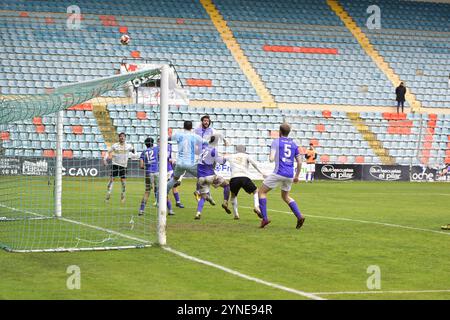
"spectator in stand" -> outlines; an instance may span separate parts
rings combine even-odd
[[[401,110],[403,114],[404,110],[404,107],[406,91],[406,87],[405,87],[403,82],[401,82],[399,86],[396,89],[395,94],[396,92],[397,109],[397,113],[399,113],[399,109],[401,105]]]

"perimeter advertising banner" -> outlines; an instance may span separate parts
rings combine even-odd
[[[395,166],[373,165],[362,165],[362,180],[365,181],[409,181],[410,178],[409,173],[409,166]]]
[[[361,180],[362,176],[362,166],[360,165],[331,164],[316,164],[316,171],[315,178],[321,180],[347,181]]]
[[[438,177],[438,173],[436,169],[434,169],[426,167],[417,166],[413,166],[411,169],[411,181],[418,182],[435,181]]]
[[[397,181],[430,182],[436,181],[443,182],[450,182],[450,174],[440,176],[440,170],[426,167],[416,166],[411,167],[407,166],[363,165],[327,164],[316,164],[316,169],[315,178],[321,180],[344,181]],[[0,176],[12,176],[16,175],[37,176],[53,176],[55,168],[55,158],[19,157],[0,157]],[[103,159],[64,159],[62,172],[64,177],[87,177],[91,178],[100,177],[107,177],[110,175],[111,165],[103,166]],[[144,170],[139,168],[139,161],[129,159],[128,164],[127,177],[132,178],[137,178],[144,177]],[[231,178],[231,172],[229,164],[225,163],[224,165],[217,165],[215,169],[216,174],[220,175],[227,179]],[[259,163],[259,168],[266,174],[273,172],[274,167],[274,163]],[[262,180],[263,178],[252,166],[249,170],[250,178],[256,180]],[[299,179],[305,181],[306,169],[303,165]]]
[[[21,162],[20,158],[0,158],[0,175],[19,175],[22,173]]]

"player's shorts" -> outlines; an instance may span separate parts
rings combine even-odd
[[[195,177],[197,177],[197,164],[195,164],[191,166],[184,166],[177,164],[173,172],[174,177],[181,177],[185,172],[189,173]]]
[[[315,163],[307,163],[306,166],[307,172],[315,172]]]
[[[174,175],[174,171],[172,170],[170,171],[168,171],[167,174],[167,180],[170,180]]]
[[[253,182],[250,178],[246,177],[235,177],[230,179],[230,190],[233,194],[237,196],[241,188],[242,188],[249,194],[250,194],[254,193],[257,189],[256,185]]]
[[[112,177],[118,177],[118,176],[123,179],[125,179],[126,178],[127,168],[125,167],[113,164],[112,163],[111,176]]]
[[[286,191],[286,192],[290,191],[292,186],[293,180],[293,178],[289,178],[273,173],[266,177],[266,178],[263,182],[264,185],[271,189],[273,189],[277,187],[281,184],[281,190]]]
[[[153,186],[158,184],[158,180],[159,174],[157,173],[146,173],[145,178],[145,191],[147,192],[151,190]]]
[[[226,181],[223,177],[216,175],[210,175],[212,176],[200,177],[198,179],[198,183],[200,187],[200,189],[199,190],[201,194],[205,194],[210,192],[210,188],[211,184],[215,188],[216,188]]]

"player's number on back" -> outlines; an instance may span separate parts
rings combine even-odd
[[[154,155],[154,151],[153,150],[149,150],[151,151],[147,152],[147,154],[146,154],[148,162],[153,162],[155,159]]]
[[[284,147],[284,158],[290,158],[292,153],[291,150],[291,145],[287,144],[285,144]]]

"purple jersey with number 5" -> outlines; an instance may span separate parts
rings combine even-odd
[[[295,159],[299,154],[298,147],[295,142],[291,139],[286,137],[281,137],[272,141],[271,149],[275,154],[275,168],[274,173],[288,178],[293,178],[294,176]]]

